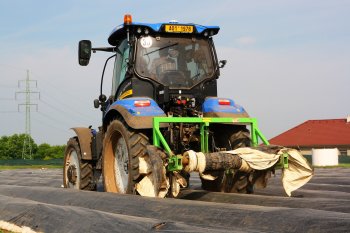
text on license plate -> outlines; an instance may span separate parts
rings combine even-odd
[[[165,30],[166,32],[177,33],[192,33],[193,31],[193,26],[179,25],[165,25]]]

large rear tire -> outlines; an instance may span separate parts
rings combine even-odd
[[[135,185],[141,178],[139,172],[139,157],[144,156],[147,152],[146,147],[150,144],[148,137],[144,134],[137,132],[126,126],[126,124],[118,119],[116,119],[109,124],[106,132],[103,144],[103,157],[102,172],[105,191],[127,194],[135,193]]]
[[[205,190],[219,192],[242,193],[253,193],[253,186],[249,180],[250,174],[238,171],[213,171],[209,172],[212,176],[217,177],[214,181],[206,180],[201,178],[202,184],[202,188]],[[212,130],[214,134],[215,142],[216,146],[228,150],[233,150],[241,147],[245,147],[250,146],[250,133],[246,126],[230,126],[221,124],[213,125]]]
[[[65,152],[64,160],[63,175],[63,184],[65,188],[70,188],[84,190],[96,190],[96,182],[94,182],[93,168],[91,164],[87,161],[83,161],[82,159],[80,147],[77,138],[73,137],[68,140]]]

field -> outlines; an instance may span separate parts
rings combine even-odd
[[[350,168],[334,168],[330,169],[316,168],[314,176],[310,182],[300,189],[294,192],[292,197],[286,197],[281,184],[279,171],[270,181],[266,189],[258,190],[252,195],[216,193],[209,193],[200,189],[200,181],[197,175],[192,175],[190,189],[183,190],[181,198],[175,199],[164,199],[148,198],[130,195],[121,195],[102,192],[103,187],[99,186],[100,191],[96,192],[69,190],[61,188],[62,182],[62,169],[28,169],[0,170],[0,219],[20,225],[24,225],[41,232],[183,232],[349,232],[350,226]]]

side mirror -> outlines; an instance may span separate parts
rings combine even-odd
[[[219,63],[219,68],[222,68],[226,65],[227,61],[228,60],[220,60]]]
[[[78,55],[79,59],[79,64],[82,66],[86,66],[90,63],[89,62],[91,55],[91,41],[89,40],[83,40],[79,41]]]

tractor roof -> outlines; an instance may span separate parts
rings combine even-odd
[[[191,34],[200,36],[201,35],[205,37],[212,36],[217,34],[220,28],[217,26],[206,26],[190,23],[179,23],[174,21],[163,23],[153,23],[155,24],[148,23],[144,23],[132,22],[130,17],[130,21],[124,23],[118,26],[113,30],[109,36],[108,41],[110,45],[116,46],[120,40],[125,39],[127,28],[131,34]],[[125,22],[125,16],[124,19]]]

